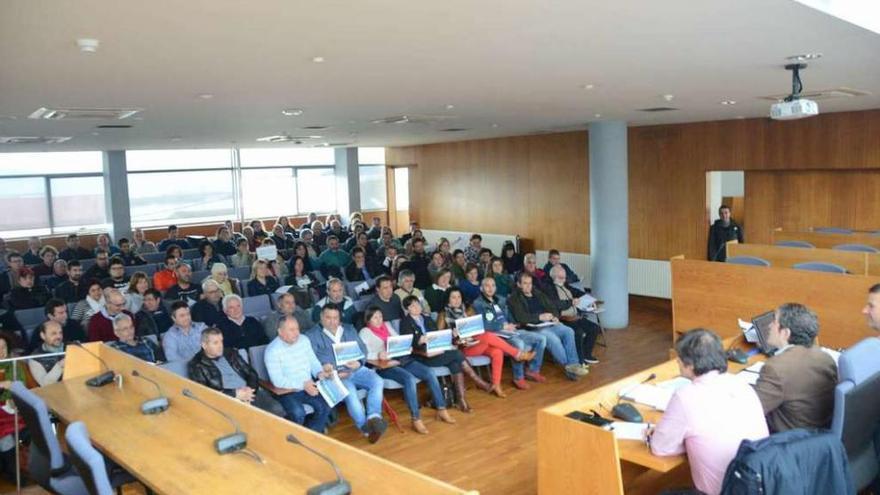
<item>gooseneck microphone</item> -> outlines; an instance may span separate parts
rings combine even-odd
[[[168,398],[164,396],[160,386],[156,381],[141,374],[136,370],[132,370],[131,376],[138,377],[151,383],[155,386],[160,396],[158,397],[144,401],[141,405],[141,412],[146,415],[150,415],[162,413],[169,408],[170,404]]]
[[[296,437],[292,434],[288,434],[286,438],[288,442],[293,443],[302,447],[310,452],[326,461],[334,470],[336,475],[336,480],[323,483],[307,489],[307,495],[347,495],[351,493],[351,484],[344,479],[340,470],[336,464],[332,459],[303,443]]]
[[[91,351],[87,348],[79,341],[73,341],[70,343],[86,352],[98,360],[107,371],[87,380],[86,385],[93,387],[100,387],[111,383],[115,377],[115,373],[100,356]]]
[[[217,438],[214,443],[215,449],[219,455],[237,452],[247,447],[247,437],[245,433],[241,431],[240,426],[236,420],[223,411],[205,402],[197,397],[188,389],[183,389],[182,394],[186,397],[194,400],[198,402],[222,416],[234,426],[235,430],[233,433]]]

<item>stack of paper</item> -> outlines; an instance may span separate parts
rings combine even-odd
[[[645,441],[645,431],[651,426],[647,423],[633,423],[618,421],[614,421],[608,428],[613,432],[616,439],[621,440],[632,440]]]
[[[658,386],[650,384],[640,384],[632,388],[622,390],[620,394],[623,398],[631,400],[637,403],[649,406],[660,411],[664,411],[672,397],[674,390],[667,388],[662,388]]]

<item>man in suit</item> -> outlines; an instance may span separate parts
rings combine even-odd
[[[829,427],[833,412],[834,390],[837,383],[837,367],[832,357],[814,344],[819,328],[818,319],[814,313],[801,304],[789,303],[780,306],[775,313],[775,320],[771,323],[766,342],[778,349],[762,368],[755,388],[761,401],[771,432],[779,432],[797,428],[817,429]]]

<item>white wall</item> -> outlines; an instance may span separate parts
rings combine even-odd
[[[726,171],[724,172],[719,172],[721,179],[721,195],[724,197],[740,197],[744,196],[744,171]]]

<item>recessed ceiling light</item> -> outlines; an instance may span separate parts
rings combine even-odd
[[[325,60],[325,58],[321,56],[316,56],[312,58],[312,62],[317,63],[323,63]]]
[[[282,114],[286,116],[300,116],[305,112],[301,109],[297,108],[289,108],[291,109],[286,109],[282,110]]]
[[[807,53],[803,54],[793,55],[785,58],[787,59],[785,60],[796,61],[800,62],[803,61],[815,60],[822,57],[822,53]]]
[[[88,38],[81,38],[76,40],[77,45],[82,53],[95,53],[99,47],[100,41],[96,39]]]
[[[594,117],[597,118],[597,119],[602,117],[602,115],[598,113],[594,114]]]
[[[201,93],[203,94],[199,94],[196,96],[200,99],[205,100],[213,99],[215,95],[210,93]]]
[[[579,86],[581,87],[580,88],[584,90],[590,90],[594,89],[595,86],[592,84],[583,84]]]
[[[493,128],[498,128],[499,126],[500,125],[496,123],[492,123],[491,126]]]
[[[90,133],[92,134],[90,135],[95,136],[99,136],[100,134],[100,132],[95,131]]]
[[[168,140],[170,140],[170,142],[181,142],[182,140],[182,138],[180,137],[172,137]]]
[[[664,100],[668,102],[673,100],[676,97],[672,94],[663,94],[665,95],[661,95],[661,96]]]
[[[737,102],[734,100],[724,100],[720,102],[721,105],[725,105],[727,106],[731,105],[735,105]]]
[[[455,106],[451,104],[448,104],[445,106],[446,110],[452,110],[456,107]]]

